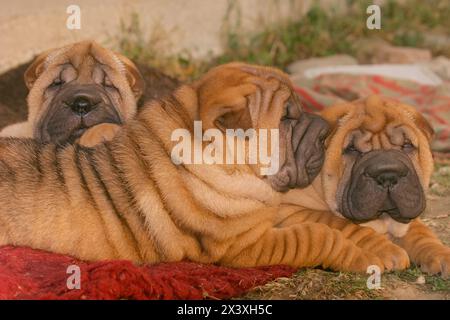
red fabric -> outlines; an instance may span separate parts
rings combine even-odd
[[[27,248],[7,246],[0,248],[0,299],[201,299],[205,298],[220,299],[225,299],[241,295],[252,288],[266,283],[279,277],[289,277],[295,270],[286,266],[279,266],[236,269],[188,262],[170,263],[165,263],[154,265],[137,266],[128,261],[83,262],[69,256],[51,253]],[[67,289],[67,280],[73,273],[67,273],[67,268],[71,265],[77,265],[81,272],[81,289]]]

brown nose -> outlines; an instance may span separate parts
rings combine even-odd
[[[365,170],[365,173],[377,182],[378,185],[386,189],[394,187],[398,182],[402,178],[406,176],[408,172],[407,166],[402,162],[391,157],[385,157],[381,154],[380,156],[373,158],[369,161],[374,163],[369,163]]]

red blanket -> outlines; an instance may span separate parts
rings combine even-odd
[[[154,265],[137,266],[128,261],[84,262],[65,255],[55,254],[33,249],[7,246],[0,248],[0,299],[202,299],[206,298],[215,299],[225,299],[241,295],[256,286],[262,285],[279,277],[289,277],[295,270],[289,267],[281,266],[235,269],[189,262],[169,263]],[[67,283],[75,273],[69,266],[79,266],[80,284],[80,289],[69,289]]]

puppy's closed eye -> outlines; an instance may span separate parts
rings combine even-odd
[[[59,78],[58,78],[56,79],[50,84],[49,88],[56,88],[61,86],[66,82]]]
[[[343,150],[343,154],[348,155],[358,155],[362,153],[361,151],[357,149],[353,143],[351,143]]]
[[[103,84],[105,88],[113,89],[117,89],[116,88],[108,77],[105,77],[104,80]]]
[[[405,141],[401,147],[403,151],[407,152],[411,152],[417,149],[415,145],[409,140],[405,140]]]

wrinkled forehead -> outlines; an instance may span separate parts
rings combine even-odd
[[[96,65],[99,65],[105,68],[111,67],[116,70],[123,71],[125,70],[125,66],[118,56],[112,52],[94,43],[88,42],[83,42],[56,49],[49,53],[46,59],[45,64],[46,67],[57,66],[68,64],[77,69],[86,68],[92,68]]]
[[[60,48],[55,49],[49,53],[45,60],[45,68],[50,67],[54,65],[60,65],[65,63],[69,63],[76,67],[80,65],[87,59],[93,60],[94,56],[91,50],[91,46],[86,44],[77,44],[73,45],[70,45]]]
[[[48,66],[48,70],[60,75],[61,79],[66,80],[78,79],[87,81],[102,82],[105,76],[118,74],[119,75],[125,74],[125,67],[119,58],[112,52],[98,46],[82,44],[84,45],[80,45],[68,46],[60,49],[56,49],[54,52],[50,53],[46,60],[46,65]]]
[[[255,104],[264,104],[271,105],[276,96],[284,102],[288,100],[301,109],[300,102],[294,91],[288,76],[281,71],[273,68],[261,66],[249,65],[242,63],[230,63],[219,66],[211,70],[196,82],[194,85],[201,94],[201,98],[205,100],[217,100],[218,94],[222,93],[228,96],[244,96],[248,99],[253,99]]]
[[[300,100],[298,96],[295,91],[291,81],[290,82],[289,76],[280,70],[271,67],[261,66],[255,66],[242,64],[238,68],[243,72],[244,72],[251,77],[253,83],[257,85],[262,89],[277,91],[277,90],[284,91],[289,100],[290,104],[297,107],[302,111]]]
[[[280,70],[271,67],[261,66],[257,66],[242,64],[238,64],[235,66],[231,66],[239,69],[244,72],[267,80],[272,79],[276,79],[282,84],[290,88],[292,88],[291,82],[288,75]]]
[[[214,68],[208,73],[204,80],[214,79],[214,82],[224,82],[230,85],[239,85],[245,82],[250,82],[261,85],[267,86],[267,84],[272,85],[273,89],[280,87],[290,90],[292,90],[292,86],[288,75],[277,69],[269,67],[250,65],[242,63],[231,63]]]
[[[344,148],[352,145],[359,150],[363,152],[368,152],[372,150],[387,149],[400,149],[406,142],[411,143],[416,146],[418,144],[417,133],[413,126],[407,121],[393,117],[386,117],[383,124],[374,129],[373,119],[372,119],[366,117],[359,120],[359,125],[357,122],[347,133],[344,138]]]

